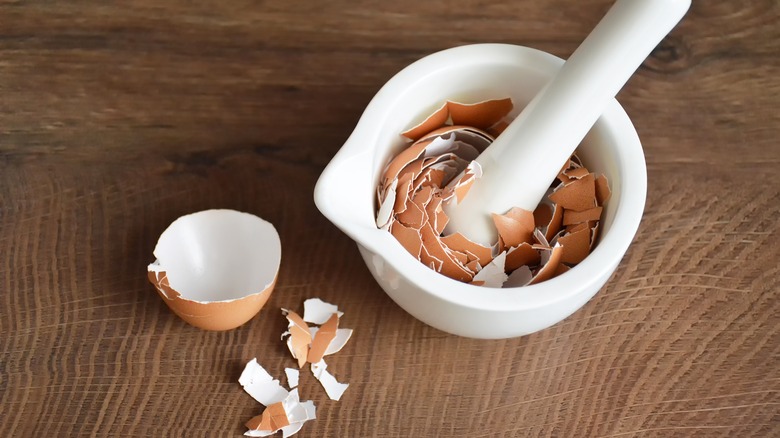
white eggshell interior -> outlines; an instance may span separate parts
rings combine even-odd
[[[281,260],[281,245],[278,233],[272,224],[254,215],[231,210],[207,210],[180,217],[169,226],[160,237],[154,251],[157,261],[150,266],[150,270],[167,272],[168,279],[172,288],[180,293],[183,299],[205,302],[236,300],[264,290],[275,280]]]

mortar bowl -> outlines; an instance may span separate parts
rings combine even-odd
[[[448,99],[468,103],[490,99],[511,97],[516,105],[511,116],[516,115],[555,74],[565,61],[553,55],[527,47],[502,44],[477,44],[453,48],[432,54],[406,67],[387,82],[370,102],[353,132],[320,176],[314,191],[315,203],[324,216],[355,241],[370,272],[390,298],[415,318],[442,331],[466,337],[492,339],[517,337],[541,330],[561,321],[579,309],[601,289],[616,269],[635,235],[643,213],[647,187],[646,167],[641,143],[630,119],[616,100],[612,101],[580,145],[577,153],[589,170],[607,175],[613,193],[603,212],[598,243],[588,257],[568,272],[536,285],[501,289],[476,286],[453,280],[426,267],[406,251],[389,232],[377,228],[375,222],[376,207],[375,190],[385,165],[407,145],[400,133],[419,122]]]

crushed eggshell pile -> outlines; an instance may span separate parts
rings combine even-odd
[[[300,369],[308,362],[313,376],[320,382],[329,398],[338,401],[350,384],[339,383],[334,376],[327,371],[327,365],[322,357],[339,352],[345,345],[352,335],[352,329],[338,328],[339,320],[343,313],[334,305],[315,298],[305,300],[303,317],[287,309],[281,309],[288,322],[288,330],[281,335]],[[253,358],[246,366],[238,381],[247,393],[266,407],[262,414],[251,419],[245,424],[249,430],[243,435],[257,437],[269,436],[281,430],[285,438],[297,433],[305,422],[316,418],[316,409],[312,401],[300,401],[298,392],[299,370],[295,368],[285,368],[289,391],[282,387],[279,381],[274,378]]]
[[[512,99],[499,99],[470,104],[447,101],[423,122],[401,134],[412,143],[392,159],[386,167],[377,187],[376,227],[390,232],[409,253],[431,269],[453,279],[480,286],[499,288],[525,286],[542,282],[569,270],[588,255],[596,242],[602,210],[611,195],[606,177],[589,172],[575,154],[565,163],[543,202],[532,212],[515,207],[504,214],[491,215],[499,238],[493,246],[487,247],[470,240],[460,233],[443,235],[448,219],[443,206],[452,202],[458,204],[464,199],[475,179],[480,178],[483,172],[476,159],[508,125],[508,115],[513,109]]]

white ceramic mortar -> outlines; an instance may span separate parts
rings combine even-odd
[[[646,196],[646,168],[641,144],[632,123],[618,102],[613,99],[581,144],[578,153],[589,170],[607,175],[613,192],[602,217],[599,243],[585,260],[568,272],[540,284],[519,288],[493,289],[465,284],[436,273],[411,256],[389,232],[377,229],[375,223],[375,189],[384,167],[406,144],[400,133],[419,122],[448,99],[469,103],[487,99],[511,97],[515,104],[514,116],[524,107],[563,64],[563,60],[547,53],[526,47],[498,44],[480,44],[454,48],[430,55],[412,64],[393,77],[377,94],[369,104],[352,134],[323,172],[315,188],[314,201],[324,215],[355,241],[370,271],[384,291],[400,306],[414,317],[436,328],[457,335],[479,338],[506,338],[524,335],[549,327],[575,312],[600,290],[617,267],[633,238],[640,223]]]

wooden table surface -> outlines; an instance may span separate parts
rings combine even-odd
[[[278,339],[285,326],[279,307],[301,308],[303,299],[314,296],[339,304],[346,313],[342,325],[356,329],[353,340],[329,361],[331,371],[351,385],[340,402],[329,401],[312,376],[302,372],[302,397],[316,402],[318,419],[304,426],[300,437],[401,437],[640,436],[765,437],[780,434],[780,269],[780,146],[780,3],[773,0],[696,0],[684,22],[659,46],[618,96],[644,141],[650,187],[644,219],[634,242],[614,276],[593,300],[561,323],[530,336],[497,342],[451,336],[418,322],[394,304],[372,280],[353,242],[321,216],[311,200],[316,179],[351,131],[366,104],[383,83],[408,63],[440,49],[476,42],[504,42],[532,46],[567,58],[609,7],[610,0],[530,2],[412,1],[256,2],[142,1],[128,3],[15,1],[0,3],[0,435],[12,437],[59,436],[238,436],[261,407],[236,383],[243,365],[254,356],[278,378],[293,362]],[[236,330],[210,333],[191,327],[172,314],[145,279],[157,237],[177,216],[218,206],[252,212],[277,225],[284,250],[278,287],[260,315]]]

